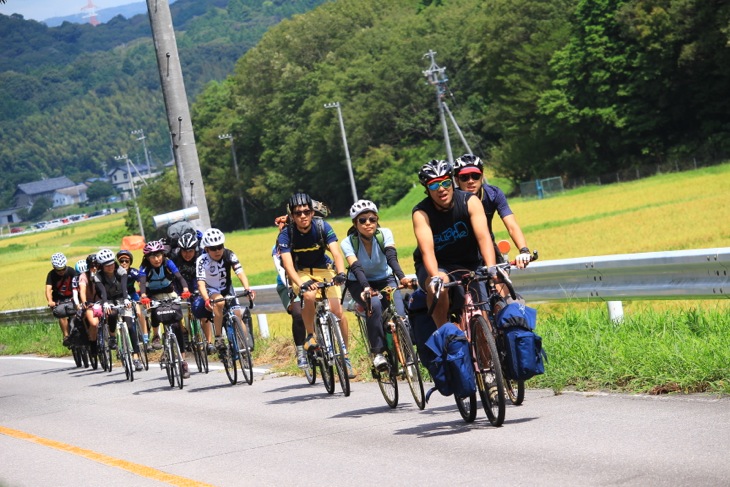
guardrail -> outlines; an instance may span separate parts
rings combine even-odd
[[[613,302],[622,300],[705,299],[730,299],[730,248],[706,249],[614,255],[534,262],[525,269],[512,271],[512,279],[516,288],[528,302],[577,301]],[[34,308],[0,312],[0,325],[20,324],[41,321],[55,321],[47,307]],[[254,313],[264,317],[266,313],[284,312],[274,285],[252,286],[257,293]]]

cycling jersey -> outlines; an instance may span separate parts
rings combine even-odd
[[[173,279],[177,279],[180,286],[182,287],[186,285],[176,265],[170,259],[165,258],[162,264],[156,268],[151,265],[147,262],[143,262],[139,269],[140,294],[155,295],[163,293],[171,293],[174,291],[173,286]]]
[[[116,266],[114,273],[110,276],[105,274],[103,270],[98,271],[94,276],[94,283],[96,287],[97,293],[102,302],[106,302],[122,300],[128,298],[127,289],[127,273],[123,268]]]
[[[362,267],[366,277],[369,281],[374,280],[383,280],[394,273],[388,264],[387,259],[385,254],[378,244],[373,240],[372,250],[369,256],[361,240],[357,254],[356,255],[350,238],[345,238],[341,243],[341,247],[345,258],[351,256],[355,256]],[[383,247],[395,247],[394,237],[390,229],[384,228],[379,228],[383,236]],[[348,280],[355,280],[354,274],[349,271],[348,276]],[[357,235],[356,238],[362,238]]]
[[[77,283],[79,290],[83,284],[86,290],[85,297],[80,295],[79,296],[80,299],[85,299],[86,302],[96,302],[98,296],[96,287],[93,281],[93,276],[89,276],[90,272],[88,271],[79,275],[77,279]]]
[[[325,269],[331,266],[333,262],[325,252],[325,250],[320,243],[321,239],[313,219],[310,229],[305,233],[300,232],[294,224],[291,224],[291,231],[286,229],[280,232],[277,240],[277,244],[281,253],[291,253],[296,270],[313,269]],[[338,241],[336,234],[330,225],[325,221],[321,221],[325,235],[324,242],[326,246]]]
[[[183,278],[186,282],[189,290],[197,289],[197,265],[196,261],[198,256],[197,250],[192,260],[186,261],[177,248],[177,253],[173,252],[173,262],[178,268]],[[175,291],[181,294],[182,288],[175,282]]]
[[[229,249],[224,249],[223,255],[221,259],[217,261],[212,258],[207,252],[199,256],[196,262],[196,278],[198,282],[203,281],[205,284],[209,294],[218,293],[228,295],[233,294],[232,278],[232,274],[238,274],[244,271],[235,253]]]
[[[72,298],[73,292],[73,279],[76,275],[75,269],[67,266],[64,271],[64,273],[59,275],[55,270],[52,270],[47,274],[46,285],[52,287],[52,297],[53,301],[65,300]]]
[[[496,240],[492,228],[492,223],[495,212],[498,213],[501,219],[513,214],[513,212],[509,206],[505,195],[501,189],[495,186],[483,183],[481,193],[481,201],[484,208],[487,219],[488,227],[492,240]]]

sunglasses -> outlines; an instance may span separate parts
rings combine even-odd
[[[221,244],[220,245],[208,247],[208,250],[213,251],[218,251],[223,250],[224,246],[225,245]]]
[[[452,179],[448,178],[440,181],[435,181],[428,184],[427,183],[427,188],[432,191],[436,191],[437,190],[441,187],[447,189],[451,187],[453,183]]]
[[[132,262],[128,259],[120,259],[118,262],[121,264],[126,264],[124,263],[128,264]]]
[[[374,224],[378,222],[378,217],[374,216],[369,216],[371,217],[362,217],[358,218],[358,222],[363,225],[368,222]]]
[[[476,181],[480,180],[482,178],[482,174],[481,173],[471,172],[473,173],[462,174],[458,175],[460,182],[468,182],[470,179]]]
[[[292,215],[299,217],[304,216],[308,216],[312,214],[313,212],[313,210],[302,210],[298,211],[294,211],[293,210]]]

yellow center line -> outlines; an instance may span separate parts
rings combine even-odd
[[[40,437],[21,431],[0,426],[0,433],[14,438],[24,440],[80,456],[96,462],[110,466],[119,468],[140,476],[167,483],[171,485],[182,487],[213,487],[212,485],[183,477],[171,474],[146,466],[108,456],[94,451],[85,449],[53,440]]]

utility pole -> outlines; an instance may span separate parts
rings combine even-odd
[[[437,100],[444,138],[445,146],[448,160],[452,165],[454,161],[445,116],[445,112],[443,104],[443,97],[445,93],[445,85],[448,79],[445,75],[445,68],[440,68],[435,62],[435,51],[431,50],[422,57],[424,58],[430,58],[431,63],[428,69],[422,72],[428,81],[428,83],[436,87]]]
[[[345,128],[342,115],[340,103],[338,102],[334,102],[332,103],[323,104],[325,108],[336,108],[338,115],[346,158],[347,166],[354,203],[358,201],[358,197],[355,182],[351,160],[347,141]]]
[[[198,225],[206,229],[210,227],[210,219],[198,157],[192,124],[176,42],[168,0],[146,0],[158,65],[162,90],[165,103],[171,140],[173,145],[173,155],[176,164],[183,208],[197,206],[199,213]],[[186,189],[189,184],[191,197],[186,199]]]
[[[137,201],[136,192],[132,176],[130,161],[126,153],[122,155],[114,156],[114,160],[123,160],[126,162],[127,170],[128,177],[134,203],[140,234],[144,240],[146,240],[139,208]]]
[[[222,134],[217,137],[222,140],[230,139],[231,143],[231,148],[233,164],[236,179],[237,187],[237,191],[241,209],[242,216],[243,220],[244,230],[248,230],[249,228],[245,206],[241,188],[239,172],[236,153],[235,150],[234,139],[232,134]]]
[[[144,133],[143,129],[140,129],[131,131],[131,135],[139,135],[139,137],[135,139],[138,141],[142,140],[143,145],[144,155],[148,170],[148,176],[151,177],[152,173],[149,156],[146,145],[146,137]]]

